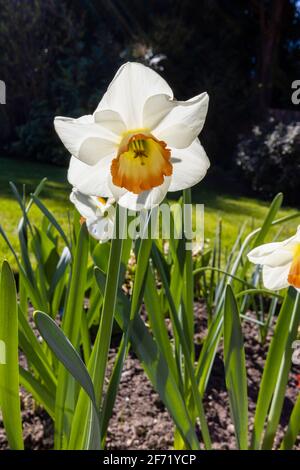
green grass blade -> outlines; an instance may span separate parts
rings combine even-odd
[[[229,284],[226,289],[226,293],[224,311],[224,357],[226,385],[229,396],[230,404],[230,408],[235,430],[237,445],[238,449],[245,450],[248,448],[248,404],[247,383],[244,344],[239,314],[236,301],[232,289]]]
[[[150,325],[157,343],[166,360],[171,371],[176,379],[179,379],[178,373],[172,350],[172,348],[165,321],[161,306],[154,275],[153,268],[149,265],[147,275],[144,298],[145,304],[149,319]]]
[[[246,295],[263,295],[273,297],[279,299],[283,299],[283,296],[280,294],[276,293],[276,292],[265,289],[260,289],[257,288],[253,289],[248,289],[244,291],[240,291],[236,296],[236,298],[239,298]]]
[[[64,231],[61,226],[57,221],[55,218],[47,208],[36,195],[36,194],[32,193],[31,196],[34,202],[41,211],[55,228],[60,235],[71,252],[71,248],[70,243]]]
[[[197,387],[194,367],[190,357],[190,351],[183,331],[179,320],[177,311],[171,294],[169,285],[163,267],[159,258],[157,255],[156,246],[153,244],[153,257],[161,278],[162,282],[170,308],[172,324],[176,330],[181,345],[190,383],[195,405],[201,426],[201,432],[206,449],[211,449],[211,441],[209,431],[206,420],[201,397]]]
[[[262,434],[264,429],[265,421],[267,417],[272,398],[277,382],[283,355],[285,351],[288,339],[290,327],[294,312],[294,306],[297,294],[295,288],[289,288],[278,318],[273,338],[272,339],[265,364],[258,397],[254,423],[251,447],[254,449],[259,449],[261,444]]]
[[[193,273],[194,276],[202,272],[209,271],[213,271],[224,274],[224,278],[226,279],[227,277],[240,283],[244,285],[246,285],[252,288],[255,288],[255,286],[244,279],[224,270],[216,267],[208,266],[203,266],[205,267],[201,267],[194,270]]]
[[[283,193],[278,193],[273,200],[271,204],[270,208],[261,228],[257,231],[257,235],[254,239],[252,246],[252,249],[264,243],[266,237],[282,204],[283,200]],[[242,271],[242,277],[244,277],[251,264],[247,258]]]
[[[139,251],[137,259],[137,263],[130,313],[130,322],[127,330],[123,335],[122,340],[111,377],[102,408],[101,417],[102,439],[104,442],[107,427],[112,411],[115,400],[123,366],[129,347],[130,332],[134,319],[140,308],[145,284],[145,278],[148,267],[152,243],[151,239],[146,238],[141,240]],[[125,263],[129,256],[130,251],[126,249],[125,242],[123,245],[123,252],[126,257]]]
[[[86,287],[87,269],[89,246],[89,235],[85,224],[82,224],[75,249],[74,259],[71,270],[71,276],[69,288],[67,294],[66,307],[63,315],[62,328],[64,333],[76,349],[78,347],[84,297]],[[58,374],[58,382],[56,400],[55,438],[55,446],[58,450],[63,444],[63,435],[70,433],[70,422],[75,405],[74,398],[74,394],[70,391],[74,380],[64,368],[60,364]],[[65,410],[68,410],[67,420]]]
[[[55,293],[57,286],[64,275],[67,269],[71,262],[72,257],[70,252],[68,248],[66,247],[65,247],[58,262],[52,279],[51,282],[49,290],[49,296],[51,296],[55,295]]]
[[[129,349],[129,344],[126,340],[126,334],[123,334],[121,342],[119,348],[118,352],[111,375],[102,407],[100,421],[101,437],[103,449],[105,444],[106,435],[109,421],[113,413],[113,409],[115,402],[118,390],[124,363],[126,357]]]
[[[187,412],[186,405],[170,368],[164,357],[140,316],[135,316],[130,333],[130,342],[154,388],[159,394],[161,399],[169,411],[175,423],[187,445],[194,450],[199,449],[199,443],[192,423]],[[128,327],[130,316],[130,303],[128,298],[119,290],[118,301],[115,313],[115,317],[120,327],[124,331],[128,331]],[[105,287],[105,276],[98,268],[95,272],[100,290],[103,292]]]
[[[183,247],[184,253],[184,270],[182,292],[184,312],[183,313],[184,322],[182,323],[187,326],[184,330],[190,352],[192,364],[194,361],[194,288],[192,249],[187,249],[186,244],[188,243],[192,243],[192,240],[188,239],[185,234],[184,239],[185,246]],[[191,190],[190,188],[183,191],[183,206],[186,204],[189,209],[190,206],[190,212],[189,214],[186,208],[186,213],[184,219],[184,228],[188,233],[188,229],[192,229],[192,203]]]
[[[197,379],[201,396],[204,394],[209,378],[219,343],[222,335],[223,325],[223,306],[225,298],[225,289],[219,291],[215,312],[215,316],[211,325],[200,354],[197,366]],[[234,282],[238,272],[242,266],[242,273],[237,280],[246,278],[246,272],[250,264],[246,263],[243,267],[242,263],[245,253],[249,248],[250,243],[254,240],[252,247],[254,248],[263,242],[271,226],[279,223],[283,223],[285,219],[274,220],[282,202],[282,194],[278,194],[274,199],[271,205],[267,215],[261,227],[255,230],[248,235],[243,242],[232,265],[228,282],[233,288],[234,292],[239,291],[236,287]],[[255,286],[250,285],[249,288],[255,288]]]
[[[100,438],[101,440],[99,422],[96,399],[93,384],[87,369],[78,353],[71,343],[54,321],[49,316],[42,312],[35,312],[34,316],[35,322],[41,334],[51,349],[63,365],[82,387],[93,404],[94,424],[97,424],[92,427],[92,435],[90,439],[91,443],[91,448],[100,448]]]
[[[118,235],[123,232],[125,225],[125,217],[119,216],[120,212],[119,206],[117,206],[115,230],[115,237],[111,240],[111,244],[105,289],[101,319],[100,324],[88,366],[88,369],[94,385],[97,403],[97,407],[100,408],[102,396],[106,369],[111,336],[118,289],[119,285],[121,261],[123,241]],[[82,415],[89,414],[89,405],[81,392],[76,408],[69,445],[69,449],[81,449],[90,448],[90,430],[86,426],[83,430],[82,421]]]
[[[21,349],[25,354],[27,359],[30,363],[34,369],[38,376],[44,383],[49,392],[55,395],[56,391],[57,381],[53,371],[47,355],[35,335],[28,323],[23,313],[19,311],[19,345]]]
[[[5,231],[3,229],[0,224],[0,234],[3,238],[14,257],[19,270],[19,274],[22,278],[23,285],[27,292],[29,297],[36,308],[44,306],[43,305],[43,300],[42,300],[39,292],[31,283],[28,277],[27,276],[26,272],[21,264],[19,259],[8,238],[6,235]]]
[[[279,370],[278,376],[272,400],[262,446],[262,449],[267,450],[272,449],[272,447],[280,419],[285,396],[285,393],[288,381],[292,360],[293,350],[292,346],[293,342],[297,337],[298,328],[300,320],[300,295],[298,292],[296,297],[292,315],[287,339]]]
[[[298,395],[297,399],[290,417],[288,427],[285,434],[282,442],[280,448],[282,450],[291,450],[299,434],[300,430],[300,395]]]
[[[32,394],[33,398],[40,404],[42,405],[52,419],[54,419],[55,405],[55,395],[49,393],[48,389],[41,384],[30,372],[26,370],[22,367],[19,368],[20,383],[28,392]]]
[[[4,425],[6,432],[8,442],[11,449],[20,450],[24,448],[22,433],[22,424],[20,407],[19,388],[18,341],[18,321],[16,289],[14,277],[8,262],[4,261],[2,265],[0,284],[0,340],[2,345],[4,345],[5,355],[5,359],[4,363],[0,363],[0,401]]]

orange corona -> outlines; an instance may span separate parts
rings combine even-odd
[[[164,176],[172,176],[171,151],[167,147],[166,143],[158,140],[150,134],[139,133],[133,134],[128,132],[123,138],[120,145],[117,157],[112,161],[111,172],[113,184],[121,188],[125,188],[129,191],[139,195],[143,191],[148,190],[161,185],[164,181]]]
[[[300,288],[300,243],[294,248],[294,252],[293,261],[289,272],[288,279],[289,284],[297,288]]]

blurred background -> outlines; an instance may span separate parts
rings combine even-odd
[[[6,105],[0,105],[0,209],[2,221],[10,218],[8,179],[32,187],[43,176],[49,177],[48,192],[49,204],[58,208],[67,201],[65,179],[69,156],[53,130],[53,119],[55,115],[76,117],[93,112],[119,66],[126,61],[139,61],[155,69],[170,83],[177,99],[186,99],[207,90],[211,97],[208,117],[201,139],[212,165],[205,182],[194,189],[195,199],[206,203],[208,211],[222,210],[231,217],[249,215],[257,218],[262,207],[259,200],[268,200],[279,191],[284,191],[286,205],[299,206],[298,192],[300,177],[300,106],[292,102],[292,83],[300,77],[300,2],[289,0],[93,0],[0,0],[0,79],[6,83]]]

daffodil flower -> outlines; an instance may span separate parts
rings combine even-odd
[[[85,195],[73,188],[70,198],[71,201],[75,206],[81,216],[81,221],[86,223],[88,231],[92,237],[102,242],[106,242],[113,237],[115,214],[114,199],[111,198],[106,201],[106,200],[100,197]]]
[[[254,249],[248,254],[248,258],[252,263],[262,265],[263,281],[265,287],[272,290],[277,290],[285,288],[291,285],[300,291],[300,225],[296,233],[293,237],[292,237],[282,242],[277,242],[265,244]]]
[[[208,94],[203,93],[187,101],[176,101],[171,89],[164,79],[150,68],[138,63],[126,63],[118,71],[93,115],[87,115],[77,119],[56,117],[54,123],[56,131],[64,144],[72,155],[68,175],[69,182],[81,192],[88,195],[107,197],[113,196],[121,206],[134,210],[149,209],[162,201],[168,191],[177,191],[191,187],[203,179],[209,167],[209,161],[197,137],[204,125],[208,107]]]

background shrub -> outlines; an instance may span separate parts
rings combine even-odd
[[[298,195],[300,176],[300,122],[292,122],[288,124],[276,121],[274,117],[270,117],[267,121],[253,127],[249,135],[243,137],[238,145],[237,156],[237,163],[241,169],[244,175],[246,180],[254,191],[260,194],[264,197],[269,197],[280,191],[284,192],[287,203],[299,205],[299,199]]]

